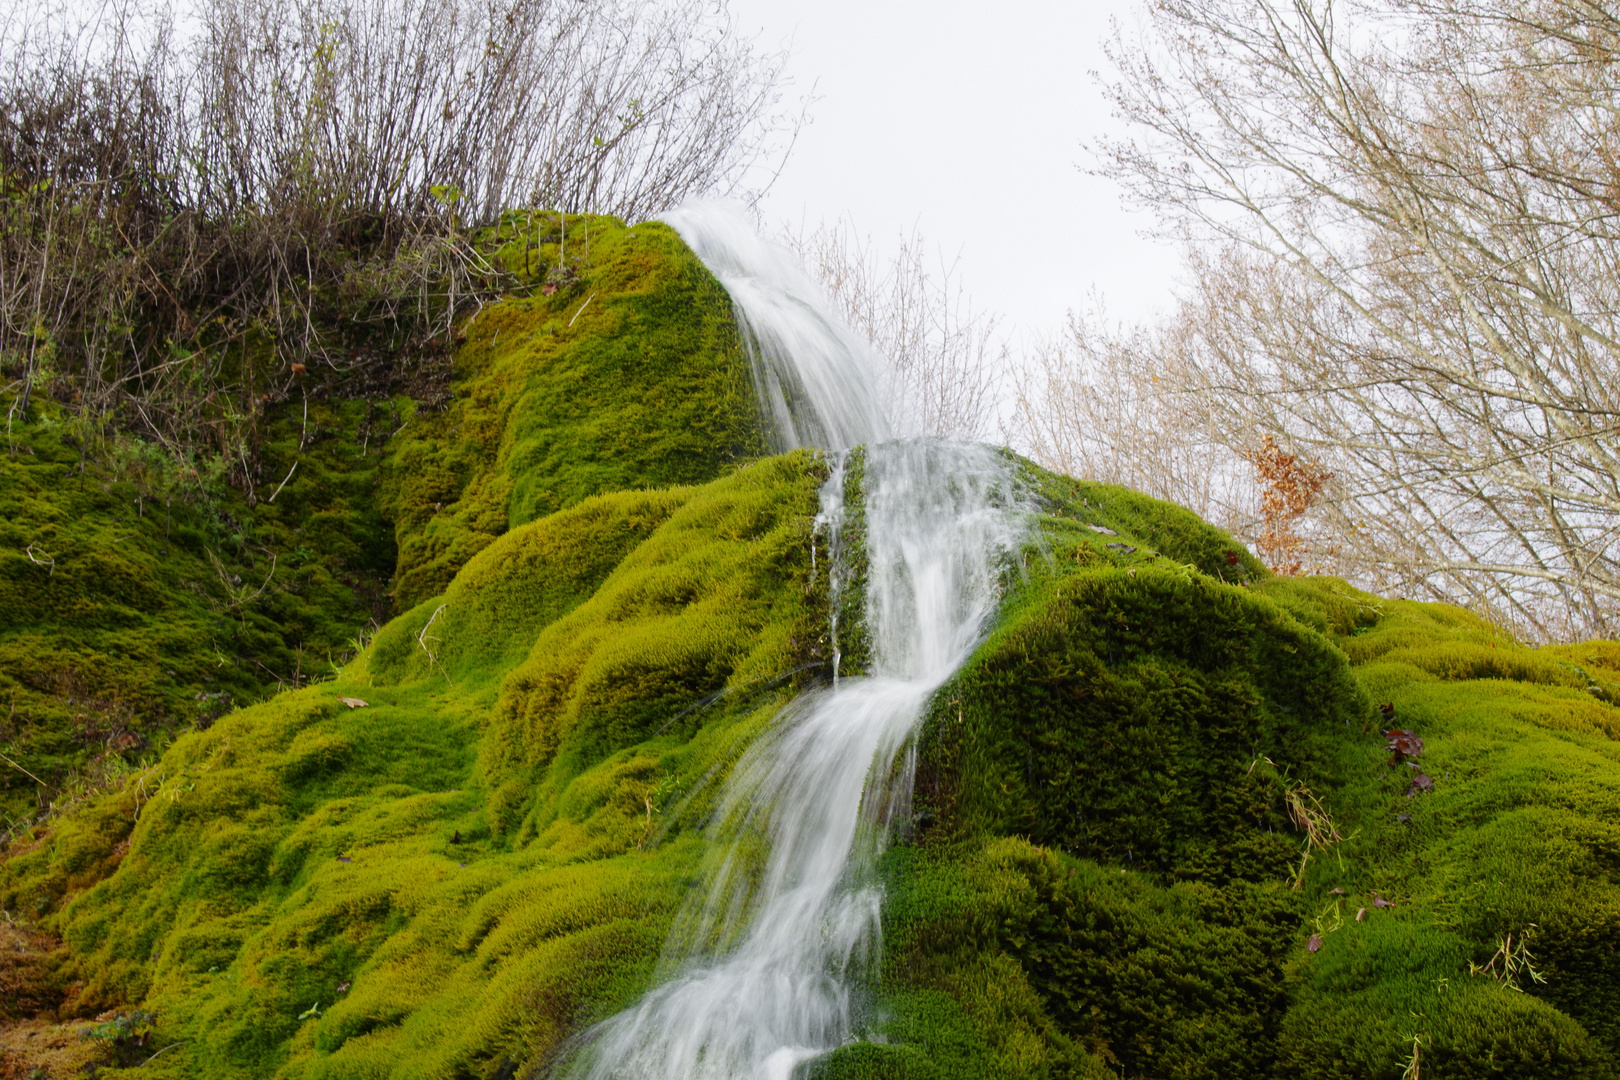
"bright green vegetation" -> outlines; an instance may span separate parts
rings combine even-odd
[[[533,1074],[566,1039],[646,989],[669,927],[714,853],[700,827],[732,761],[828,659],[826,549],[810,533],[827,462],[807,452],[762,460],[743,362],[718,288],[666,227],[569,218],[568,254],[516,217],[493,239],[511,272],[558,286],[491,306],[472,322],[442,391],[385,384],[366,394],[292,380],[262,411],[262,464],[252,497],[222,484],[222,462],[120,443],[81,458],[70,412],[50,406],[14,430],[0,469],[0,689],[14,702],[1,750],[27,768],[99,770],[66,811],[20,833],[0,856],[0,910],[64,943],[50,956],[0,957],[0,982],[74,1020],[117,1010],[96,1039],[155,1024],[155,1059],[126,1045],[103,1077],[502,1078]],[[1007,575],[1004,611],[975,655],[935,699],[919,739],[913,828],[888,851],[883,966],[863,1021],[871,1038],[806,1065],[802,1078],[855,1078],[1614,1078],[1620,1035],[1620,642],[1527,649],[1456,608],[1378,599],[1329,578],[1275,579],[1219,530],[1164,502],[1019,466],[1042,510],[1038,535]],[[845,673],[864,667],[859,573],[841,609]],[[857,568],[864,549],[860,454],[850,460],[847,553]],[[1392,762],[1389,727],[1415,731],[1422,751]],[[8,765],[8,808],[32,797]]]
[[[920,741],[915,831],[890,852],[883,977],[868,1017],[875,1036],[807,1067],[812,1077],[1403,1077],[1413,1057],[1431,1077],[1610,1077],[1615,1070],[1620,892],[1616,882],[1620,644],[1526,650],[1457,609],[1377,599],[1329,579],[1274,580],[1223,535],[1172,506],[1028,471],[1047,511],[990,638],[937,699]],[[508,532],[475,554],[444,591],[391,622],[335,680],[276,696],[177,740],[154,769],[12,852],[0,873],[0,904],[60,934],[64,1016],[139,1006],[156,1014],[165,1054],[127,1076],[511,1076],[536,1067],[568,1036],[644,991],[669,924],[709,854],[698,825],[729,764],[825,655],[826,581],[809,575],[810,524],[824,464],[800,453],[761,462],[706,485],[604,494]],[[1393,722],[1423,737],[1414,765],[1391,765],[1382,730]],[[1289,797],[1323,812],[1324,846],[1309,847]],[[1529,943],[1509,973],[1491,958],[1510,936]],[[1420,770],[1435,786],[1408,795]]]
[[[656,221],[628,229],[611,217],[569,216],[565,252],[555,231],[542,231],[544,244],[530,244],[528,219],[516,218],[491,237],[496,259],[517,275],[549,266],[549,297],[537,282],[529,295],[494,306],[472,321],[458,354],[455,398],[441,414],[417,413],[393,439],[385,502],[394,517],[400,554],[394,596],[404,608],[444,591],[459,566],[496,536],[595,494],[622,489],[704,482],[764,452],[749,375],[724,291],[672,230]],[[551,229],[543,217],[531,227]]]
[[[1610,1077],[1620,1045],[1620,709],[1620,644],[1527,650],[1459,609],[1379,599],[1327,578],[1269,579],[1215,531],[1130,492],[1035,475],[1049,502],[1046,558],[1032,557],[995,633],[937,699],[920,747],[916,840],[892,853],[884,980],[876,1013],[893,1042],[841,1050],[816,1071],[822,1077],[1040,1076],[1402,1078],[1417,1047],[1423,1077]],[[1343,841],[1311,849],[1287,802],[1315,796]],[[1510,982],[1480,973],[1511,934],[1534,958]],[[1425,743],[1414,763],[1391,765],[1383,729],[1414,729]],[[1419,771],[1434,789],[1408,794]],[[1113,526],[1118,538],[1095,533],[1084,522]]]
[[[465,562],[507,530],[608,491],[706,482],[758,455],[760,438],[748,377],[722,289],[669,228],[655,222],[628,229],[614,218],[574,216],[559,219],[510,214],[483,242],[529,293],[489,306],[472,323],[450,370],[426,357],[417,365],[365,364],[343,373],[283,373],[240,425],[255,438],[227,454],[169,450],[87,429],[70,405],[38,404],[30,421],[14,418],[0,466],[0,709],[0,748],[15,764],[0,764],[0,825],[35,813],[37,798],[65,805],[149,758],[176,732],[282,689],[329,677],[388,616],[442,592]]]
[[[275,494],[252,501],[224,483],[225,462],[215,455],[174,455],[135,440],[115,440],[91,453],[70,411],[47,404],[30,424],[15,423],[0,462],[0,701],[0,749],[14,764],[0,764],[0,809],[12,820],[34,810],[39,776],[59,803],[72,801],[76,791],[116,778],[151,745],[161,747],[173,733],[286,686],[331,674],[333,662],[355,652],[355,637],[375,618],[384,618],[394,550],[372,495],[381,463],[380,440],[366,453],[360,446],[377,410],[366,401],[318,399],[290,414],[287,406],[264,422],[272,455],[307,431],[298,469]]]
[[[5,865],[0,907],[47,918],[72,953],[66,977],[78,984],[65,1010],[83,1015],[135,1001],[162,1017],[164,1037],[194,1040],[151,1064],[140,1075],[255,1076],[480,1075],[535,1062],[582,1022],[622,1005],[644,988],[672,912],[692,882],[701,841],[664,813],[678,803],[700,808],[726,762],[792,692],[790,675],[811,652],[826,609],[807,579],[809,532],[822,467],[801,453],[756,464],[704,487],[606,495],[505,534],[473,559],[446,593],[396,620],[337,678],[236,712],[176,742],[140,783],[62,822],[33,850],[13,854]],[[59,907],[57,898],[121,856],[115,872]]]

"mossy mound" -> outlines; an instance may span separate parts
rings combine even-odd
[[[1230,561],[1215,530],[1150,531],[1179,512],[1134,495],[1035,475],[1048,500],[1044,558],[1033,558],[996,631],[937,698],[920,743],[917,840],[892,854],[884,982],[873,1017],[890,1042],[843,1050],[816,1066],[815,1076],[1270,1076],[1397,1080],[1417,1069],[1426,1077],[1603,1077],[1614,1076],[1620,931],[1620,712],[1611,703],[1613,644],[1527,650],[1457,608],[1382,600],[1330,579],[1267,579],[1240,555]],[[1422,751],[1392,764],[1385,730],[1415,731]],[[1324,847],[1313,847],[1292,804],[1321,814]]]
[[[461,566],[499,534],[600,493],[624,489],[702,483],[765,452],[749,372],[724,290],[672,229],[654,221],[627,228],[614,217],[568,215],[559,230],[556,215],[519,216],[498,229],[496,259],[513,272],[536,277],[531,295],[492,305],[471,322],[457,355],[455,397],[442,413],[417,412],[392,440],[386,504],[394,517],[400,552],[394,593],[402,609],[443,592]]]
[[[808,579],[810,530],[824,466],[805,453],[746,467],[705,487],[602,496],[508,533],[475,557],[446,595],[393,622],[337,679],[240,710],[176,742],[141,782],[62,821],[32,849],[12,853],[0,871],[0,906],[41,918],[68,946],[66,1016],[137,1004],[159,1016],[163,1041],[189,1040],[130,1076],[480,1076],[535,1064],[582,1024],[625,1004],[646,985],[672,913],[695,876],[705,841],[687,827],[734,755],[787,698],[825,619],[825,600]],[[670,663],[671,650],[703,662]]]

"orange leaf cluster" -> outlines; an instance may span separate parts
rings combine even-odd
[[[1256,542],[1260,554],[1273,571],[1283,576],[1298,576],[1303,570],[1302,552],[1305,544],[1295,527],[1318,499],[1324,486],[1334,475],[1283,450],[1268,433],[1258,449],[1247,451],[1244,455],[1255,469],[1257,479],[1262,488],[1261,509],[1261,530]]]

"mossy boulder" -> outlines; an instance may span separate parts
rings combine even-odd
[[[891,1046],[835,1053],[815,1074],[831,1077],[935,1075],[907,1062],[930,1061],[941,1075],[1305,1076],[1310,1077],[1612,1077],[1617,1041],[1620,764],[1612,644],[1529,650],[1456,608],[1379,599],[1328,578],[1277,579],[1261,574],[1213,530],[1145,531],[1141,522],[1175,520],[1175,511],[1134,495],[1034,473],[1046,497],[1045,550],[1010,597],[1000,626],[937,698],[920,740],[916,839],[893,854],[884,983],[874,1008]],[[1393,763],[1385,730],[1416,731],[1422,753]],[[1320,810],[1326,844],[1314,847],[1295,807]]]
[[[536,271],[529,293],[495,304],[469,323],[457,354],[453,400],[441,412],[416,411],[392,440],[384,502],[395,522],[400,558],[393,588],[401,609],[443,592],[461,566],[497,535],[603,492],[702,483],[765,452],[748,368],[724,290],[672,229],[654,221],[627,228],[614,217],[566,215],[566,247],[547,220],[546,242],[535,249],[517,224],[495,238],[502,244],[494,257],[515,272]]]

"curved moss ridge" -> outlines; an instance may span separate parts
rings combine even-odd
[[[494,537],[599,493],[623,489],[701,483],[765,452],[747,360],[739,345],[727,294],[670,227],[654,221],[627,228],[615,217],[566,215],[566,244],[560,244],[555,214],[532,221],[543,242],[536,248],[517,224],[493,257],[516,273],[549,268],[546,289],[488,307],[467,326],[467,339],[457,352],[455,398],[442,413],[417,412],[392,440],[384,501],[396,523],[399,560],[393,589],[401,610],[444,591],[459,568]]]
[[[916,842],[891,853],[884,987],[872,1017],[878,1041],[845,1048],[809,1069],[815,1077],[1258,1076],[1400,1080],[1417,1052],[1423,1077],[1613,1077],[1620,1029],[1620,715],[1611,692],[1620,681],[1620,644],[1527,650],[1456,608],[1377,599],[1331,579],[1269,579],[1219,532],[1144,496],[1035,473],[1030,480],[1048,499],[1044,544],[993,635],[938,697],[920,742]],[[1346,840],[1307,863],[1300,889],[1292,888],[1306,846],[1285,805],[1285,791],[1301,783],[1319,797]],[[1378,703],[1425,740],[1420,762],[1435,790],[1407,795],[1418,769],[1390,765]],[[1507,935],[1528,932],[1541,984],[1520,973],[1517,990],[1469,967],[1486,964]]]
[[[824,647],[825,588],[810,580],[808,543],[824,462],[803,452],[749,466],[704,487],[603,495],[506,534],[474,557],[443,596],[396,620],[333,682],[282,695],[179,739],[143,781],[76,814],[0,866],[0,906],[38,917],[66,942],[64,1016],[138,1004],[161,1017],[162,1041],[190,1039],[134,1074],[197,1077],[485,1076],[533,1064],[582,1024],[622,1006],[645,987],[672,915],[703,859],[703,838],[689,831],[739,747],[775,712]]]

